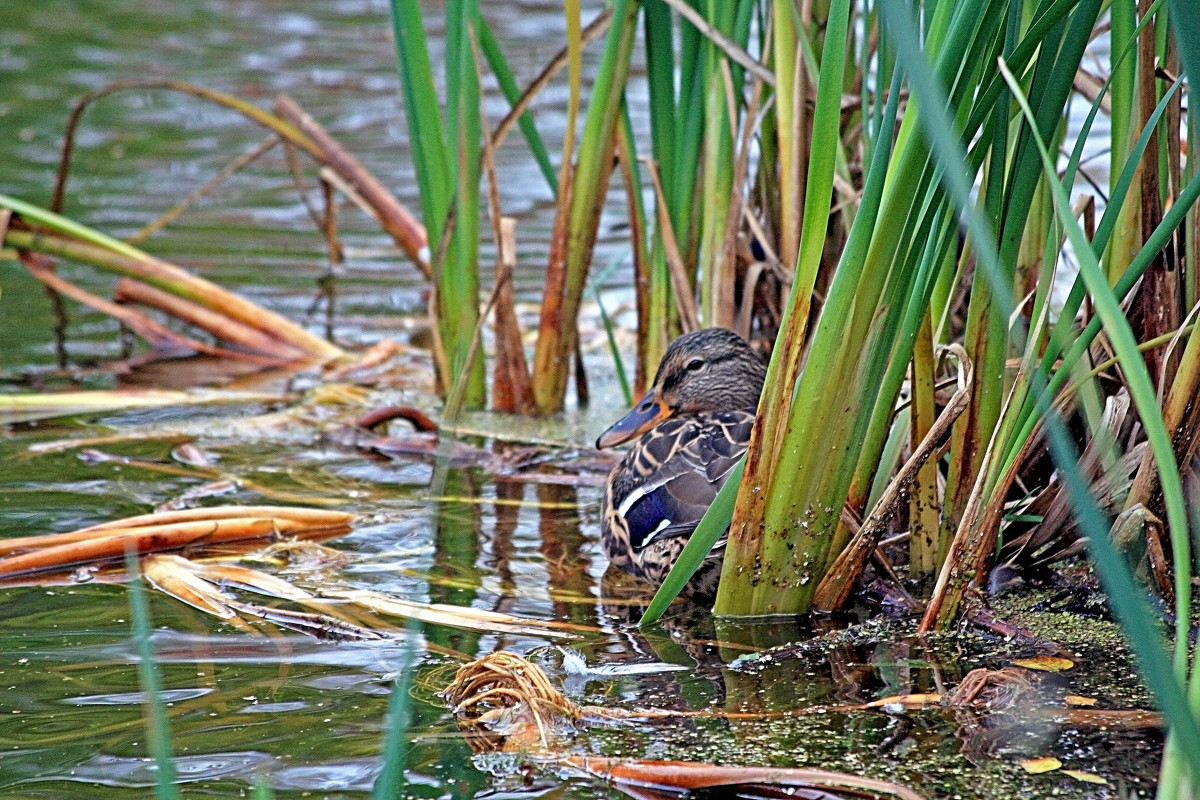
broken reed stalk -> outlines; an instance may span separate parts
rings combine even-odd
[[[113,294],[114,300],[119,303],[131,302],[158,309],[172,317],[188,323],[206,331],[221,340],[257,353],[271,354],[284,361],[296,360],[305,357],[306,353],[296,347],[282,343],[270,334],[198,304],[131,278],[123,277],[118,281]]]
[[[170,352],[198,352],[219,356],[227,355],[236,357],[240,354],[209,345],[171,330],[138,311],[92,294],[63,279],[55,272],[52,260],[42,254],[25,251],[19,254],[18,258],[24,267],[49,289],[116,319],[146,341],[155,351]],[[271,363],[278,363],[285,359],[271,359]]]
[[[515,310],[515,299],[512,280],[516,264],[515,220],[503,216],[500,220],[499,256],[496,280],[495,325],[495,362],[493,372],[493,407],[497,410],[530,415],[536,411],[528,366],[525,356],[520,327]]]
[[[273,105],[278,115],[308,136],[317,148],[316,152],[309,151],[312,156],[335,172],[362,198],[383,228],[427,278],[431,277],[426,229],[375,176],[366,170],[360,162],[337,142],[288,95],[279,95]]]
[[[277,529],[272,520],[249,520],[230,523],[214,522],[180,523],[176,525],[147,528],[125,532],[116,531],[97,537],[84,537],[67,543],[47,546],[33,552],[19,554],[0,559],[0,576],[15,576],[119,558],[131,550],[138,554],[185,548],[192,545],[271,537],[277,534]]]
[[[119,250],[64,235],[9,227],[4,240],[7,245],[19,249],[72,259],[123,276],[139,280],[263,332],[310,357],[328,360],[345,356],[341,349],[313,334],[284,317],[177,266],[123,245]],[[1,198],[7,204],[12,204],[11,199]],[[20,207],[17,212],[29,217]]]
[[[973,369],[961,345],[951,345],[949,349],[960,361],[958,388],[935,423],[907,461],[890,482],[877,501],[864,523],[845,548],[840,552],[819,584],[813,598],[813,607],[818,610],[832,612],[840,609],[848,599],[871,555],[875,550],[884,531],[885,524],[897,510],[900,496],[909,489],[919,469],[925,464],[967,406],[973,379]]]
[[[200,508],[147,514],[98,524],[79,529],[83,531],[95,531],[112,530],[182,522],[232,519],[252,517],[268,517],[317,528],[349,525],[354,518],[353,513],[289,506],[225,506]]]
[[[143,516],[120,520],[65,533],[7,539],[0,542],[0,576],[7,577],[61,569],[77,565],[123,557],[127,551],[143,554],[190,547],[256,539],[326,536],[348,531],[353,515],[341,512],[273,507],[228,507],[217,509],[200,509]]]

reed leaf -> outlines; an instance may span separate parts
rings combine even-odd
[[[1152,382],[1127,321],[1083,233],[1072,216],[1066,192],[1058,182],[1055,164],[1040,137],[1034,137],[1059,218],[1079,258],[1080,270],[1101,321],[1126,375],[1127,384],[1144,426],[1158,466],[1166,506],[1176,572],[1176,643],[1173,661],[1173,681],[1167,682],[1159,672],[1160,653],[1152,642],[1143,642],[1136,629],[1152,629],[1152,616],[1139,597],[1135,603],[1125,596],[1134,585],[1122,572],[1124,564],[1118,554],[1104,552],[1110,546],[1106,529],[1089,538],[1101,557],[1096,560],[1112,599],[1129,605],[1120,611],[1124,630],[1134,645],[1142,668],[1181,741],[1195,775],[1200,773],[1200,729],[1191,713],[1181,711],[1182,697],[1172,696],[1187,679],[1191,597],[1190,546],[1181,479],[1170,440],[1159,409]],[[1059,459],[1059,468],[1073,480],[1077,506],[1087,493],[1072,464]],[[1002,62],[1001,69],[1027,119],[1033,115],[1015,79]]]
[[[595,81],[568,195],[566,216],[555,221],[561,244],[561,263],[552,263],[543,304],[533,365],[533,380],[535,401],[541,413],[550,413],[562,408],[569,369],[576,346],[576,322],[611,169],[615,136],[623,101],[623,87],[628,76],[639,5],[631,0],[617,0],[604,51]]]
[[[125,558],[127,570],[130,576],[129,595],[132,628],[138,655],[138,671],[143,695],[145,699],[148,750],[156,765],[157,773],[155,792],[156,800],[177,800],[180,796],[176,784],[177,775],[166,712],[161,698],[162,687],[153,646],[150,616],[144,590],[139,573],[137,555],[132,551],[127,551]]]
[[[746,464],[744,457],[733,467],[726,481],[688,540],[685,546],[644,613],[639,624],[644,627],[656,622],[674,599],[679,596],[688,582],[722,536],[728,531],[739,484]]]
[[[407,784],[405,771],[409,746],[408,731],[412,718],[412,700],[411,691],[414,681],[417,641],[421,634],[421,625],[414,623],[407,626],[401,667],[390,692],[387,713],[384,719],[384,736],[382,750],[382,768],[372,788],[371,800],[390,800],[400,796]]]
[[[487,60],[489,66],[508,102],[514,105],[520,100],[522,93],[490,27],[476,8],[476,15],[473,21],[475,31],[482,52]],[[531,112],[524,110],[518,118],[518,123],[527,144],[552,193],[558,193],[558,181],[545,144],[536,126]]]

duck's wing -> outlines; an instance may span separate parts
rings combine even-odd
[[[668,420],[643,436],[626,457],[614,475],[608,500],[612,510],[624,520],[632,552],[641,551],[652,541],[670,537],[685,537],[690,535],[746,449],[754,416],[746,411],[726,411]]]

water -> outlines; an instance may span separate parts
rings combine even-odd
[[[929,796],[1111,796],[1117,783],[1144,790],[1153,778],[1160,738],[1143,730],[1108,733],[1028,716],[986,726],[941,709],[904,713],[838,709],[881,697],[953,687],[974,666],[1001,667],[1028,649],[972,637],[922,642],[888,629],[753,673],[728,666],[736,656],[814,633],[796,626],[737,626],[678,616],[644,633],[629,626],[644,591],[623,602],[600,552],[598,511],[603,467],[579,460],[621,406],[610,387],[594,392],[595,402],[548,422],[472,416],[476,445],[502,440],[557,442],[547,471],[582,476],[576,486],[523,482],[472,468],[451,470],[440,492],[431,491],[432,465],[418,458],[376,459],[345,445],[336,430],[366,408],[403,401],[434,408],[421,377],[412,388],[376,391],[360,407],[261,403],[101,415],[9,429],[0,440],[0,536],[57,531],[140,513],[223,477],[235,485],[207,503],[307,502],[349,509],[360,515],[354,533],[334,543],[350,562],[319,569],[252,563],[312,589],[368,589],[415,601],[444,603],[587,627],[569,640],[574,668],[555,677],[577,703],[735,712],[738,716],[588,726],[564,746],[569,753],[827,768],[910,783]],[[229,91],[266,107],[277,92],[289,92],[412,208],[417,208],[384,2],[256,2],[36,4],[19,0],[0,4],[0,192],[46,204],[69,104],[119,77],[170,77]],[[347,612],[393,634],[384,641],[336,644],[258,623],[239,630],[160,593],[149,596],[172,736],[185,796],[241,797],[263,780],[281,797],[365,798],[378,771],[387,695],[404,658],[404,621]],[[98,577],[84,583],[0,587],[0,793],[15,798],[141,798],[153,783],[125,588]],[[65,213],[115,235],[129,235],[260,140],[263,134],[238,117],[182,95],[133,91],[103,100],[84,119]],[[280,154],[273,153],[232,179],[146,246],[294,318],[303,318],[329,265]],[[524,653],[560,643],[543,635],[476,632],[430,624],[418,640],[409,792],[418,797],[540,796],[574,798],[620,796],[601,781],[552,767],[526,772],[512,756],[474,756],[438,695],[464,660],[502,648]],[[423,282],[370,221],[348,206],[339,218],[349,260],[339,271],[334,335],[346,347],[420,336]],[[0,373],[8,389],[56,384],[52,307],[35,282],[15,263],[0,261]],[[550,192],[515,137],[498,155],[504,209],[520,220],[519,299],[538,301],[550,221]],[[1149,705],[1110,636],[1112,627],[1066,635],[1079,656],[1078,675],[1050,680],[1043,697],[1056,709],[1067,689],[1119,708]],[[556,3],[518,2],[488,14],[521,82],[530,79],[560,46],[564,21]],[[115,326],[104,317],[71,307],[68,350],[75,364],[119,356]],[[1047,754],[1110,779],[1113,786],[1094,788],[1066,777],[1025,775],[1017,760]],[[558,83],[533,108],[552,152],[561,136],[566,93]],[[622,259],[625,249],[618,204],[602,221],[599,263]],[[38,446],[114,433],[128,438],[91,447],[137,462],[83,460],[80,445],[48,450]],[[212,472],[178,464],[170,453],[181,440],[191,440],[218,459]],[[65,275],[102,294],[112,289],[108,278],[69,267]],[[119,381],[103,371],[77,375],[84,387],[108,387]],[[505,107],[492,90],[487,111],[498,120]],[[267,382],[270,391],[312,383]]]

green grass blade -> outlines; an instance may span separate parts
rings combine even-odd
[[[407,626],[400,675],[393,685],[384,722],[384,737],[382,753],[383,767],[372,789],[371,800],[390,800],[400,797],[406,785],[405,771],[409,746],[408,733],[411,720],[411,691],[415,670],[416,644],[421,632],[420,624],[414,624]]]
[[[429,242],[435,246],[440,240],[454,189],[444,137],[443,125],[433,80],[420,3],[416,0],[391,0],[392,18],[399,74],[413,160],[419,188],[424,221],[428,231]]]
[[[683,550],[647,608],[639,624],[644,627],[656,622],[670,604],[680,593],[720,538],[729,528],[738,488],[746,462],[744,456],[732,470],[728,478],[690,537]]]
[[[145,253],[114,238],[55,213],[24,201],[0,193],[0,208],[7,208],[26,220],[67,235],[112,251],[129,258],[141,261],[147,258]]]
[[[1131,396],[1138,411],[1157,464],[1166,508],[1176,574],[1176,606],[1177,622],[1173,685],[1152,686],[1157,695],[1176,692],[1187,676],[1191,601],[1190,546],[1181,480],[1170,438],[1164,425],[1153,385],[1128,322],[1071,210],[1069,198],[1057,179],[1056,164],[1039,136],[1035,138],[1049,185],[1054,195],[1056,211],[1078,256],[1080,268],[1098,316],[1120,361]],[[1171,715],[1170,720],[1196,773],[1200,775],[1200,729],[1189,712],[1181,718]],[[1126,611],[1128,627],[1123,627],[1127,636],[1133,637],[1137,628],[1150,627],[1146,609],[1132,606]],[[1000,68],[1024,114],[1031,118],[1032,113],[1016,81],[1002,63]],[[1161,653],[1137,651],[1145,672],[1149,665],[1146,661],[1160,659]],[[1159,695],[1165,711],[1168,703],[1187,703],[1181,698],[1165,698]],[[1075,472],[1073,466],[1059,463],[1060,471],[1066,474]],[[1072,473],[1071,478],[1081,484],[1083,479]],[[1110,576],[1119,581],[1121,576],[1114,570]],[[1108,544],[1106,531],[1100,536],[1106,540],[1100,551]],[[1117,585],[1117,592],[1123,592],[1125,587]]]
[[[791,293],[810,296],[819,268],[827,232],[837,148],[833,143],[840,142],[841,100],[845,69],[845,43],[851,16],[850,0],[833,0],[829,10],[828,25],[818,81],[816,102],[813,118],[813,141],[828,142],[829,146],[813,147],[809,159],[803,218],[796,269],[797,285]]]
[[[158,771],[155,789],[156,800],[176,800],[180,797],[176,784],[177,777],[167,718],[161,697],[162,687],[152,640],[152,630],[148,608],[136,553],[128,551],[126,555],[126,568],[129,575],[129,600],[131,611],[131,625],[137,649],[139,679],[145,700],[147,736],[148,747]]]
[[[514,104],[521,98],[521,91],[511,70],[488,24],[476,8],[475,29],[478,37],[480,48],[499,84],[501,90],[510,104]],[[543,139],[534,122],[531,112],[526,111],[518,118],[518,124],[530,150],[543,174],[552,193],[557,194],[558,180]]]

